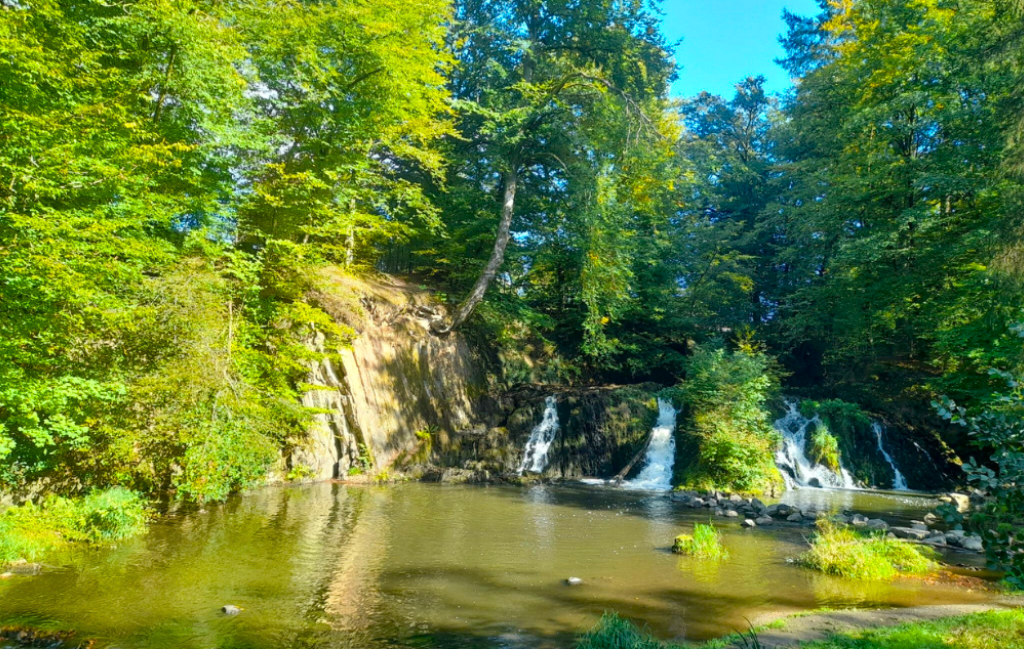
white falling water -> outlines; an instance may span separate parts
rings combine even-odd
[[[879,450],[894,472],[894,478],[892,488],[895,490],[908,490],[908,486],[905,477],[899,470],[895,464],[891,456],[884,447],[882,437],[883,429],[880,423],[876,422],[872,422],[872,429],[876,436]]]
[[[671,481],[673,474],[676,444],[674,434],[678,412],[668,400],[658,398],[659,414],[655,427],[652,429],[650,442],[647,448],[644,465],[641,471],[634,479],[623,482],[622,486],[627,489],[657,491],[668,491],[672,489]]]
[[[545,408],[541,422],[533,428],[525,448],[524,455],[519,471],[520,476],[527,471],[540,474],[545,470],[549,462],[548,453],[551,446],[559,429],[559,423],[555,396],[548,396],[545,400]]]
[[[800,412],[796,402],[786,401],[787,413],[773,424],[783,436],[783,443],[776,453],[776,462],[787,488],[818,486],[855,489],[856,485],[851,475],[841,465],[838,473],[825,466],[814,463],[806,456],[806,443],[808,431],[822,423],[816,414],[813,418],[804,417]]]

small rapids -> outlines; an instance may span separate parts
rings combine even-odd
[[[623,482],[622,486],[627,489],[657,491],[668,491],[672,489],[672,479],[676,444],[674,434],[678,412],[668,400],[658,398],[659,415],[655,426],[652,430],[650,442],[647,449],[643,468],[634,479]]]
[[[816,414],[813,418],[804,417],[799,411],[797,403],[793,401],[787,401],[787,414],[774,422],[774,426],[783,436],[783,442],[776,454],[776,463],[785,482],[787,489],[799,487],[826,487],[856,489],[856,485],[852,477],[841,464],[838,473],[829,468],[812,462],[806,455],[807,434],[822,423]]]
[[[520,475],[528,471],[534,473],[543,473],[549,463],[548,454],[552,444],[560,427],[557,410],[557,402],[555,396],[548,396],[545,400],[545,408],[541,422],[533,428],[526,444],[523,459],[519,469]]]
[[[872,429],[876,436],[878,444],[878,449],[890,466],[894,473],[894,478],[892,488],[899,491],[905,491],[909,489],[904,475],[900,472],[891,456],[884,447],[882,438],[883,428],[879,422],[872,422]]]

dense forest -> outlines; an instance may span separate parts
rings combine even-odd
[[[411,4],[394,0],[0,0],[0,484],[12,488],[40,482],[65,493],[109,484],[212,501],[261,479],[281,448],[302,437],[310,413],[299,405],[313,351],[304,343],[315,330],[336,350],[353,335],[324,311],[323,271],[400,274],[434,290],[450,307],[435,336],[457,329],[496,348],[504,384],[677,383],[723,354],[745,354],[791,389],[822,399],[845,399],[918,421],[965,423],[968,410],[1005,407],[1022,369],[1024,306],[1024,7],[1011,0],[822,0],[818,16],[786,15],[784,66],[795,86],[781,97],[765,93],[763,77],[738,80],[734,96],[669,97],[669,86],[678,73],[655,0],[424,0]],[[1019,434],[1002,442],[1019,452]]]

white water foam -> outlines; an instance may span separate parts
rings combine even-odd
[[[805,452],[807,435],[812,426],[823,425],[817,415],[812,418],[804,417],[799,411],[797,403],[793,401],[786,401],[787,413],[773,424],[783,436],[783,442],[776,454],[776,463],[788,488],[809,487],[826,487],[856,489],[856,484],[849,472],[840,464],[840,471],[836,472],[827,467],[810,461]]]
[[[895,464],[893,459],[884,447],[882,438],[883,428],[879,422],[872,422],[872,428],[876,436],[879,450],[894,472],[894,478],[892,487],[894,490],[905,491],[909,489],[904,475],[899,470]]]
[[[659,414],[656,424],[651,433],[651,439],[646,451],[644,467],[634,479],[622,482],[622,486],[627,489],[657,491],[668,491],[672,489],[671,480],[672,479],[676,444],[674,434],[678,412],[668,400],[658,398]]]
[[[557,409],[557,402],[555,396],[548,396],[545,400],[545,408],[541,422],[536,426],[532,430],[524,451],[524,456],[519,471],[520,476],[527,471],[534,473],[543,473],[549,462],[548,453],[559,429],[559,423]]]

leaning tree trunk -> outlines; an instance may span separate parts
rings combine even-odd
[[[463,324],[483,298],[491,282],[496,275],[504,260],[505,251],[510,238],[510,227],[513,216],[518,177],[514,169],[503,174],[504,190],[504,198],[501,217],[492,254],[487,264],[469,294],[456,310],[450,324],[446,325],[439,322],[433,327],[435,332],[441,334],[446,334]]]

